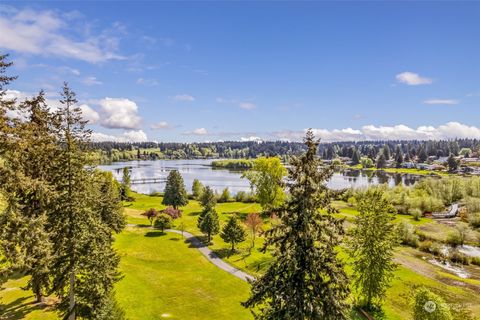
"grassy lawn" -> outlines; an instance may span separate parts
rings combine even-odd
[[[116,236],[115,247],[121,256],[120,268],[125,277],[116,285],[116,294],[129,319],[251,319],[251,314],[239,304],[249,296],[249,285],[214,266],[194,248],[190,248],[179,235],[168,233],[163,235],[148,228],[128,227],[125,231]],[[444,297],[450,303],[458,303],[466,305],[474,314],[480,315],[480,272],[477,267],[469,266],[473,279],[463,279],[427,262],[423,257],[428,255],[412,248],[400,247],[396,255],[396,260],[399,264],[384,304],[386,319],[401,320],[410,318],[410,300],[415,289],[423,285]],[[20,289],[27,281],[26,277],[9,278],[0,291],[0,319],[57,319],[56,314],[47,308],[42,309],[33,303],[32,293]],[[229,246],[217,234],[209,247],[231,264],[254,275],[260,275],[268,266],[272,256],[258,251],[264,241],[262,237],[257,238],[256,247],[250,250],[251,238],[239,245],[237,251],[232,254],[229,250]],[[136,201],[125,205],[129,224],[148,225],[148,220],[139,214],[152,207],[162,210],[161,197],[135,194]],[[232,202],[216,205],[222,226],[233,212],[243,220],[247,213],[261,211],[258,204]],[[183,208],[183,217],[175,222],[177,228],[182,220],[186,230],[202,238],[196,225],[197,217],[201,209],[197,201],[190,201],[189,205]],[[397,216],[396,222],[406,219],[423,231],[441,238],[448,227],[426,218],[415,221],[409,216]],[[341,212],[337,215],[351,221],[359,214],[355,209],[340,201],[333,203]],[[342,249],[339,256],[343,259],[348,259]],[[347,273],[351,273],[351,267],[347,265]],[[268,229],[268,218],[265,222]]]
[[[35,303],[35,299],[31,291],[27,291],[20,288],[27,286],[28,278],[19,275],[15,275],[10,278],[0,286],[0,319],[4,320],[31,319],[41,319],[43,320],[58,319],[57,315],[54,311],[50,310],[48,306],[41,306]]]
[[[195,248],[190,248],[179,235],[167,233],[162,235],[159,231],[155,231],[139,228],[129,228],[116,237],[115,246],[122,258],[120,268],[125,277],[117,285],[117,298],[125,310],[128,319],[159,319],[163,318],[178,319],[252,319],[251,314],[239,304],[249,296],[249,285],[241,280],[214,266]]]
[[[451,175],[447,172],[439,171],[426,170],[413,168],[384,168],[380,169],[374,168],[364,168],[359,164],[360,165],[350,166],[345,166],[345,168],[361,170],[370,171],[384,171],[390,173],[410,174],[417,175],[439,175],[444,176]]]

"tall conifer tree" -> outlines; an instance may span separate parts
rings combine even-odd
[[[336,248],[339,244],[340,237],[344,232],[342,222],[332,215],[335,211],[331,205],[332,193],[324,184],[333,174],[333,168],[321,166],[321,162],[316,156],[318,143],[315,139],[311,130],[309,130],[304,141],[308,151],[300,157],[292,159],[289,171],[289,189],[291,197],[279,212],[281,223],[266,232],[266,239],[263,251],[273,246],[273,261],[266,273],[252,282],[252,295],[243,305],[249,308],[257,308],[256,319],[330,319],[335,320],[347,318],[349,309],[346,300],[349,293],[348,282],[343,263],[338,259]]]

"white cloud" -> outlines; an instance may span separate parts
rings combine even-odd
[[[138,84],[148,86],[156,86],[160,83],[154,79],[150,79],[138,78],[136,82]]]
[[[138,107],[135,102],[125,98],[108,98],[100,100],[99,103],[101,107],[102,115],[101,125],[108,128],[134,129],[138,128],[141,123],[142,119],[138,114]]]
[[[425,104],[438,105],[455,105],[459,103],[459,101],[458,100],[448,99],[429,99],[424,101]]]
[[[82,81],[82,83],[88,86],[96,85],[100,85],[103,83],[97,79],[97,78],[93,76],[91,76],[84,78]]]
[[[239,107],[246,110],[251,110],[256,108],[256,105],[250,102],[241,102],[240,104],[239,102]]]
[[[151,125],[151,128],[154,129],[160,130],[165,129],[170,129],[173,127],[169,123],[165,121],[162,121]]]
[[[263,140],[259,137],[255,136],[250,136],[248,137],[242,137],[241,136],[240,141],[245,141],[243,142],[249,141],[260,142]]]
[[[328,129],[313,129],[316,136],[325,142],[338,141],[354,141],[377,140],[433,140],[463,138],[473,138],[480,139],[480,128],[478,127],[465,125],[458,122],[450,122],[436,127],[432,126],[420,126],[416,128],[412,128],[402,124],[391,126],[379,126],[369,125],[363,126],[359,131],[351,128],[327,130]],[[297,131],[291,130],[286,130],[272,133],[273,136],[280,139],[299,141],[305,136],[306,129]]]
[[[100,118],[100,116],[97,111],[96,111],[86,104],[83,104],[78,107],[80,108],[82,112],[82,116],[84,120],[88,121],[89,124],[94,124],[98,122]]]
[[[434,81],[430,78],[422,77],[418,74],[411,72],[402,72],[404,73],[397,74],[396,77],[397,81],[408,85],[419,85],[430,84]]]
[[[187,94],[180,94],[173,97],[173,100],[178,101],[183,101],[192,102],[196,99],[192,96]]]
[[[197,128],[192,131],[188,131],[181,133],[184,135],[193,135],[200,136],[209,135],[209,133],[207,129],[202,127],[203,128]]]
[[[134,130],[130,130],[132,131],[127,131],[123,133],[120,135],[111,135],[98,132],[93,132],[92,135],[92,140],[98,142],[112,141],[113,142],[143,142],[148,141],[147,135],[141,130],[136,131]]]
[[[68,37],[64,34],[68,32],[71,34],[75,29],[71,27],[72,21],[64,22],[65,17],[61,17],[57,12],[49,10],[43,10],[24,9],[20,10],[10,7],[10,9],[2,12],[4,14],[0,18],[0,48],[30,54],[35,54],[47,56],[56,56],[76,59],[92,63],[97,63],[115,59],[124,59],[124,57],[116,53],[119,41],[118,38],[110,36],[107,32],[101,32],[94,36],[77,34],[75,37]]]

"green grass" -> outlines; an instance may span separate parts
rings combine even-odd
[[[41,319],[43,320],[58,319],[57,313],[53,311],[48,307],[41,306],[35,303],[34,295],[29,291],[21,289],[27,285],[28,278],[17,274],[7,279],[3,279],[7,281],[0,286],[0,319],[4,320],[29,319]]]
[[[249,296],[249,285],[212,264],[195,248],[190,248],[179,235],[169,233],[162,235],[157,231],[139,228],[129,228],[116,237],[115,246],[122,258],[120,268],[125,277],[117,285],[117,297],[126,314],[129,319],[159,319],[163,318],[178,319],[252,319],[250,312],[239,304]]]
[[[380,169],[374,168],[362,168],[361,165],[356,165],[354,166],[345,166],[348,168],[352,169],[356,169],[368,171],[380,171],[378,170],[384,171],[390,173],[413,174],[414,175],[443,175],[441,176],[449,175],[449,173],[441,171],[437,171],[427,170],[412,168],[384,168]]]

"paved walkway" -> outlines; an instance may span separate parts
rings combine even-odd
[[[192,234],[188,232],[184,231],[183,235],[189,243],[200,251],[208,260],[221,269],[239,278],[244,281],[246,281],[249,279],[253,280],[254,278],[250,275],[232,266],[224,261],[216,254],[210,249],[206,246],[196,237]],[[173,229],[167,229],[164,231],[178,234],[182,234],[182,231]],[[129,224],[126,226],[133,227],[139,227],[135,224]]]

